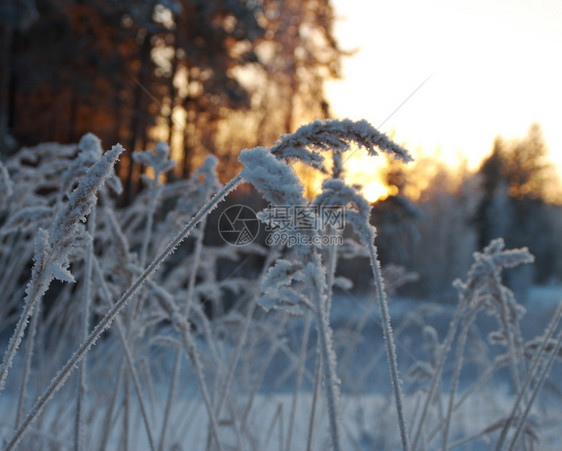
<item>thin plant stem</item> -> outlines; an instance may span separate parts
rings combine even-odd
[[[434,369],[429,391],[428,391],[420,416],[414,437],[412,447],[414,451],[420,438],[423,425],[428,409],[429,405],[435,394],[436,388],[438,385],[446,358],[457,329],[459,321],[461,317],[463,301],[461,299],[458,304],[453,318],[450,324],[448,332],[442,347],[439,359]]]
[[[519,368],[513,333],[511,329],[511,323],[508,317],[509,311],[505,294],[500,286],[500,298],[502,307],[500,311],[500,319],[504,326],[506,338],[507,338],[512,374],[512,378],[515,390],[518,394],[522,392],[521,387],[521,378],[519,372]]]
[[[451,384],[447,413],[445,420],[445,425],[443,435],[443,443],[442,447],[443,451],[446,451],[451,417],[452,418],[454,398],[458,381],[462,367],[463,355],[470,325],[470,321],[468,319],[464,324],[460,331],[457,346],[454,369]]]
[[[188,330],[184,330],[181,336],[185,351],[192,362],[195,369],[196,376],[198,381],[203,398],[204,403],[208,412],[212,435],[220,451],[222,447],[219,437],[219,429],[218,421],[215,414],[208,391],[204,376],[200,359],[195,346],[194,340]]]
[[[79,219],[88,215],[92,202],[120,153],[124,150],[120,145],[116,145],[89,169],[85,177],[71,194],[65,210],[56,216],[51,228],[51,232],[40,229],[36,237],[34,262],[31,278],[27,285],[24,307],[9,343],[0,370],[0,391],[3,390],[6,379],[26,329],[29,320],[36,306],[48,289],[55,276],[54,269],[58,268],[58,277],[67,282],[73,278],[66,269],[68,254],[77,223]]]
[[[116,317],[116,326],[120,340],[124,350],[128,369],[131,375],[140,406],[141,413],[151,450],[155,451],[155,446],[148,416],[148,411],[138,375],[134,361],[132,351],[127,341],[125,329],[120,318]],[[103,278],[103,273],[97,260],[94,256],[93,261],[93,265],[98,276],[98,280],[102,289],[105,299],[110,307],[112,304],[109,290]]]
[[[310,333],[311,315],[310,311],[307,311],[306,315],[304,328],[302,338],[301,349],[299,355],[299,363],[296,376],[296,379],[293,390],[293,394],[289,418],[288,431],[286,443],[286,451],[290,451],[291,449],[292,434],[294,425],[294,420],[296,411],[298,396],[303,377],[306,360],[306,353],[308,345],[308,341]]]
[[[139,260],[141,267],[144,267],[147,259],[149,246],[151,239],[154,217],[154,213],[156,208],[156,204],[161,190],[158,180],[159,173],[157,171],[154,182],[157,185],[149,187],[149,196],[148,205],[146,213],[146,220],[143,238]]]
[[[160,437],[158,447],[158,451],[163,451],[165,443],[166,433],[176,390],[177,384],[181,370],[182,353],[176,350],[172,372],[172,376],[170,381],[170,385],[168,390],[168,394],[164,411],[164,416],[162,421],[162,425],[160,433]]]
[[[325,383],[328,405],[330,424],[330,432],[332,440],[332,445],[335,451],[339,451],[343,449],[340,423],[338,418],[339,414],[339,392],[338,394],[339,383],[337,379],[336,372],[332,337],[327,314],[325,301],[326,297],[320,287],[314,287],[313,294],[316,299],[314,303],[315,308],[319,345],[323,360],[323,376]]]
[[[89,328],[90,314],[92,264],[94,249],[94,241],[96,226],[96,207],[93,205],[88,220],[88,230],[89,238],[84,271],[84,284],[82,314],[82,335],[81,340],[85,340],[88,336]],[[76,409],[75,426],[74,449],[78,451],[84,448],[83,439],[85,432],[84,420],[85,414],[85,406],[87,394],[87,381],[86,372],[87,356],[84,356],[79,369],[78,395]]]
[[[130,395],[129,397],[130,387],[129,373],[126,368],[123,377],[123,418],[122,441],[122,447],[124,451],[128,451],[129,447],[129,440],[130,418],[130,402],[129,404]]]
[[[513,437],[508,449],[508,451],[512,451],[518,440],[519,435],[522,431],[527,419],[534,401],[538,393],[542,387],[553,363],[558,354],[558,350],[562,342],[562,333],[560,333],[548,360],[544,366],[542,373],[536,384],[522,416],[519,420],[518,426]]]
[[[264,444],[264,447],[266,450],[272,437],[274,428],[278,420],[281,421],[280,419],[282,415],[282,411],[281,404],[279,403],[271,422],[271,424],[266,435],[266,440]]]
[[[162,263],[189,234],[194,227],[217,206],[220,202],[244,180],[239,174],[229,182],[203,207],[199,211],[169,243],[144,271],[140,277],[131,285],[97,325],[90,334],[87,340],[80,345],[36,401],[28,415],[9,441],[7,446],[6,451],[13,449],[19,442],[31,424],[42,411],[45,405],[64,384],[76,366],[123,309],[129,300],[142,286],[149,276],[157,270]],[[35,289],[32,301],[41,293]],[[21,315],[29,318],[29,311],[26,315]],[[30,306],[26,311],[32,310]]]
[[[158,449],[162,451],[165,443],[166,432],[177,384],[181,371],[181,351],[177,348],[175,356],[171,380],[162,424]],[[188,315],[190,310],[193,298],[197,273],[203,244],[204,231],[207,218],[203,218],[199,226],[194,251],[194,262],[191,269],[190,277],[188,283],[188,288],[184,310],[184,315]]]
[[[479,438],[486,435],[489,432],[487,428],[482,431],[480,431],[472,435],[459,440],[451,444],[447,449],[447,450],[451,450],[458,449],[459,447]]]
[[[233,378],[236,365],[239,360],[243,350],[244,344],[246,343],[247,335],[249,331],[251,322],[257,303],[257,299],[253,298],[249,306],[245,319],[243,327],[238,340],[237,346],[230,361],[225,380],[223,383],[223,388],[219,398],[218,404],[216,409],[218,418],[220,415],[222,406],[227,395]],[[262,273],[259,278],[258,287],[261,287],[261,283],[270,265],[278,255],[277,249],[272,249],[265,260]],[[258,290],[257,297],[260,294]]]
[[[464,403],[470,396],[475,391],[479,388],[499,369],[508,363],[500,363],[496,362],[490,367],[479,377],[477,381],[473,383],[469,389],[456,401],[452,409],[453,413],[461,407]],[[427,438],[429,444],[435,435],[443,428],[445,424],[446,418],[443,418],[431,432]]]
[[[30,323],[26,346],[24,367],[21,379],[20,393],[18,403],[15,427],[18,427],[24,414],[25,402],[27,395],[27,386],[32,362],[34,346],[39,320],[41,316],[41,305],[40,301],[37,305],[37,310],[36,314],[32,316]]]
[[[262,365],[254,383],[246,406],[242,415],[241,424],[241,430],[245,430],[248,418],[253,406],[257,392],[265,375],[265,373],[272,359],[279,348],[279,340],[277,339],[288,321],[288,316],[283,316],[276,329],[272,334],[271,345],[267,353],[262,361]]]
[[[339,415],[341,407],[339,388],[340,382],[336,373],[336,360],[331,329],[329,323],[329,313],[332,296],[332,288],[336,263],[335,258],[335,250],[332,246],[329,250],[328,261],[328,274],[319,279],[311,278],[313,306],[313,310],[316,316],[316,326],[318,338],[318,349],[323,361],[322,373],[325,383],[329,416],[332,445],[335,451],[343,449],[341,426]],[[312,249],[309,259],[316,266],[315,271],[322,272],[320,257],[316,251]],[[316,286],[319,282],[322,286]]]
[[[11,337],[0,368],[0,394],[5,386],[5,382],[20,344],[23,338],[28,322],[32,315],[36,306],[41,300],[48,288],[53,277],[51,273],[43,268],[34,268],[34,272],[37,271],[37,276],[30,281],[28,285],[28,291],[23,311],[19,318],[12,336]]]
[[[509,430],[518,410],[519,410],[523,395],[532,379],[542,357],[542,355],[551,336],[555,330],[562,314],[562,301],[558,307],[544,335],[544,337],[539,348],[535,354],[531,368],[528,373],[525,381],[519,392],[511,412],[500,434],[500,437],[496,446],[496,451],[501,449],[506,438]]]
[[[368,245],[371,263],[376,289],[383,329],[388,361],[394,396],[397,412],[403,451],[406,451],[410,449],[408,433],[403,408],[403,398],[397,363],[394,337],[392,331],[391,323],[381,270],[376,248],[374,243],[367,243]]]
[[[121,380],[123,376],[125,367],[123,362],[121,362],[117,375],[114,388],[112,392],[112,396],[110,402],[106,411],[106,414],[101,435],[101,442],[99,447],[99,451],[103,451],[107,448],[107,444],[111,431],[113,417],[113,413],[118,397],[119,388],[121,384]]]
[[[311,450],[314,437],[317,406],[321,382],[321,376],[323,372],[323,365],[322,354],[319,348],[317,355],[315,374],[313,393],[307,438],[307,451]],[[326,307],[328,313],[331,309],[331,307],[333,292],[333,286],[337,261],[337,254],[335,246],[330,246],[328,250],[327,264],[328,268],[327,275],[327,287],[328,285]]]
[[[329,317],[331,311],[333,295],[333,287],[335,279],[335,275],[337,264],[338,258],[336,246],[333,244],[328,247],[327,258],[327,295],[326,306],[328,317]],[[328,227],[328,236],[334,236],[334,231],[332,227]],[[337,236],[340,236],[339,232]]]

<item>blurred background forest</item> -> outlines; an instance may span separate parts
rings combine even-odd
[[[326,82],[342,76],[342,62],[354,53],[339,47],[333,30],[336,19],[330,0],[138,0],[18,0],[1,2],[0,147],[3,161],[22,147],[49,141],[74,144],[88,131],[102,138],[105,148],[119,141],[129,152],[120,160],[119,173],[126,188],[120,203],[126,205],[143,189],[138,166],[131,161],[132,152],[153,148],[157,140],[168,142],[177,163],[173,178],[188,177],[210,152],[219,159],[222,180],[230,179],[238,170],[237,155],[242,148],[272,144],[280,136],[311,120],[334,117],[325,88]],[[491,144],[491,152],[475,172],[463,164],[453,168],[438,160],[421,154],[410,166],[380,165],[381,194],[373,198],[373,223],[379,228],[378,243],[383,264],[395,264],[419,275],[418,281],[405,287],[405,294],[445,301],[455,295],[450,282],[467,271],[474,251],[502,235],[508,248],[528,246],[538,263],[509,273],[510,284],[522,297],[531,284],[558,283],[562,278],[562,240],[562,202],[558,172],[548,158],[548,147],[538,123],[533,123],[517,137],[499,137]],[[341,269],[362,289],[360,269],[366,262],[357,261]],[[317,174],[302,174],[311,193],[318,184]],[[252,193],[245,193],[243,202],[256,202]]]

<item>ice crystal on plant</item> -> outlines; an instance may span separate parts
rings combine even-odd
[[[500,290],[501,282],[501,273],[504,268],[512,268],[522,264],[528,264],[534,262],[534,257],[527,248],[508,250],[504,250],[505,244],[503,238],[493,240],[482,252],[474,252],[474,261],[468,273],[468,280],[464,283],[455,280],[454,286],[463,294],[466,299],[492,299],[501,294]]]
[[[407,150],[396,144],[385,135],[377,130],[365,120],[355,121],[345,119],[337,120],[316,121],[300,127],[295,133],[282,136],[271,149],[272,153],[281,158],[299,161],[326,172],[323,164],[324,158],[317,150],[339,153],[349,150],[353,143],[366,149],[371,156],[379,155],[377,149],[405,162],[413,160]]]
[[[217,176],[216,171],[217,159],[210,156],[205,159],[203,163],[190,177],[186,185],[182,189],[175,209],[168,214],[168,222],[178,224],[190,218],[210,199],[212,195],[219,191],[222,186]]]
[[[6,207],[8,199],[13,193],[13,185],[6,167],[5,167],[0,160],[0,209]]]
[[[371,207],[367,200],[362,196],[353,188],[347,185],[341,179],[329,179],[323,183],[321,192],[312,203],[316,205],[337,206],[342,206],[346,208],[345,213],[345,221],[353,226],[354,230],[359,234],[363,243],[373,243],[375,236],[375,229],[369,222]]]
[[[133,154],[134,161],[148,167],[153,168],[155,175],[154,180],[157,180],[159,175],[167,172],[175,167],[175,161],[169,159],[170,150],[168,145],[163,142],[158,142],[156,145],[155,152],[148,150],[143,151]],[[145,176],[144,181],[150,181]]]
[[[256,148],[242,151],[239,157],[239,161],[244,164],[241,175],[245,180],[251,183],[257,189],[262,192],[265,198],[274,205],[302,205],[306,204],[303,194],[303,188],[302,184],[291,167],[285,162],[275,157],[268,148],[258,147]]]
[[[60,196],[68,191],[76,181],[81,179],[94,164],[101,158],[103,151],[101,144],[101,140],[95,135],[91,133],[86,133],[80,140],[78,146],[79,152],[77,156],[72,162],[70,166],[63,172],[61,183]],[[108,186],[119,195],[122,191],[122,186],[119,178],[113,173],[108,176]],[[62,199],[59,196],[59,201]]]
[[[77,240],[80,241],[81,237],[77,234],[81,223],[85,221],[86,217],[97,200],[97,193],[105,181],[112,173],[114,165],[124,148],[116,144],[112,149],[104,154],[99,161],[90,168],[76,189],[70,194],[69,199],[57,216],[49,232],[51,246],[53,250],[52,262],[61,268],[56,273],[62,275],[67,271],[67,258]]]
[[[52,219],[53,213],[53,208],[45,206],[39,205],[32,207],[24,207],[11,216],[9,218],[0,231],[0,235],[7,234],[16,231],[30,231],[39,227],[44,226]]]
[[[302,284],[305,279],[301,262],[295,262],[284,259],[279,259],[275,263],[268,271],[266,276],[262,284],[262,294],[259,299],[259,304],[266,310],[273,308],[281,308],[293,314],[301,314],[303,305],[312,306],[303,293]],[[300,284],[299,288],[294,286]]]

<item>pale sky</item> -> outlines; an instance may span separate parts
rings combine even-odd
[[[530,124],[535,121],[541,124],[554,161],[562,168],[562,0],[539,1],[521,0],[420,1],[410,0],[386,1],[332,0],[338,20],[334,31],[343,49],[359,49],[357,55],[344,59],[344,81],[328,83],[328,95],[336,116],[367,120],[382,132],[396,131],[395,140],[411,149],[421,146],[427,151],[441,150],[441,156],[452,163],[460,152],[468,158],[472,168],[490,152],[494,138],[499,134],[507,138],[524,136]],[[431,77],[389,120],[381,124],[427,77]]]

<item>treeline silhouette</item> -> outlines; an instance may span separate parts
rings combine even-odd
[[[562,230],[562,206],[561,186],[557,168],[548,158],[548,148],[539,124],[531,124],[525,137],[508,139],[499,136],[493,144],[492,151],[475,173],[461,167],[455,173],[444,164],[429,157],[420,159],[412,167],[390,166],[386,182],[396,186],[401,193],[411,192],[410,185],[423,183],[424,187],[414,205],[402,194],[373,205],[372,222],[378,225],[378,244],[382,262],[398,264],[420,275],[419,280],[404,292],[425,297],[430,296],[452,300],[457,296],[450,282],[466,272],[470,265],[473,252],[483,248],[493,239],[503,237],[509,248],[528,247],[536,258],[536,263],[507,271],[504,276],[509,284],[523,301],[531,284],[559,283],[562,279],[562,242],[559,237]]]
[[[332,116],[324,90],[324,81],[340,76],[341,59],[346,53],[340,49],[333,35],[334,14],[329,0],[264,0],[259,2],[220,0],[145,0],[132,2],[124,0],[17,0],[0,4],[1,79],[0,84],[0,156],[4,159],[21,147],[48,141],[76,143],[85,132],[94,132],[105,144],[121,142],[127,150],[118,169],[126,190],[121,202],[125,206],[140,189],[140,168],[130,159],[133,152],[153,148],[156,140],[167,141],[178,164],[171,178],[187,177],[209,152],[219,157],[221,177],[229,180],[237,169],[237,154],[242,148],[272,144],[279,134],[292,132],[301,122]],[[498,136],[491,153],[476,174],[461,169],[456,175],[438,161],[423,158],[410,167],[389,165],[386,182],[400,194],[373,205],[373,222],[378,227],[378,245],[383,263],[395,263],[420,274],[419,282],[411,285],[412,293],[423,296],[455,294],[449,282],[467,271],[474,251],[503,236],[509,249],[528,245],[538,262],[510,276],[512,285],[520,285],[523,292],[531,282],[545,283],[562,279],[562,245],[558,238],[562,225],[557,172],[547,159],[547,148],[539,124],[533,124],[524,138],[507,140]],[[361,271],[349,270],[361,286]]]
[[[121,160],[119,172],[125,180],[127,199],[138,190],[138,166],[131,163],[130,153],[148,148],[158,139],[169,142],[175,158],[181,162],[174,175],[184,177],[201,161],[201,155],[209,153],[220,155],[224,171],[231,171],[236,162],[233,152],[245,147],[272,143],[280,134],[292,131],[302,121],[329,116],[329,109],[323,87],[325,79],[339,76],[342,52],[337,44],[332,31],[334,16],[329,0],[266,0],[258,2],[221,0],[79,0],[14,0],[2,3],[0,11],[2,70],[0,109],[0,129],[2,154],[7,155],[19,146],[49,141],[74,144],[85,132],[94,132],[105,143],[121,142],[129,152]]]

